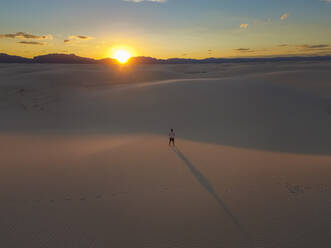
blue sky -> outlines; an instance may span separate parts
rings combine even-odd
[[[215,0],[170,0],[163,2],[156,2],[144,1],[137,3],[120,0],[59,0],[55,1],[29,0],[14,0],[8,1],[2,0],[0,11],[0,51],[20,55],[33,56],[41,53],[56,52],[71,52],[86,56],[97,57],[104,57],[108,55],[113,47],[129,47],[137,55],[161,57],[211,57],[262,56],[282,54],[317,54],[330,52],[326,45],[330,45],[331,35],[331,3],[319,0]],[[25,37],[10,38],[2,35],[18,33],[22,32],[38,36],[50,35],[54,38],[27,44],[20,41]],[[71,36],[88,36],[92,39],[73,39],[69,42],[63,42]],[[316,45],[324,45],[323,49],[317,49]],[[284,19],[279,19],[285,14]]]

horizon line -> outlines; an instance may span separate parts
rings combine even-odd
[[[212,57],[196,58],[190,57],[186,58],[182,57],[177,57],[159,58],[146,55],[134,56],[133,55],[130,59],[140,58],[146,58],[153,59],[161,61],[174,60],[172,59],[189,60],[201,61],[211,59],[225,59],[223,60],[230,59],[266,59],[287,58],[299,58],[320,57],[327,57],[331,56],[331,52],[330,54],[285,54],[274,55],[254,56],[244,56],[222,57]],[[20,55],[10,54],[4,52],[0,52],[0,55],[5,55],[15,57],[19,57],[24,59],[28,59],[32,60],[36,58],[50,55],[54,55],[75,56],[81,58],[89,59],[97,61],[109,59],[110,60],[117,60],[114,58],[108,57],[100,58],[86,57],[72,53],[47,53],[38,55],[31,57],[25,57]]]

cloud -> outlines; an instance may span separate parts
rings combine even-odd
[[[69,36],[66,40],[65,38],[64,43],[70,43],[74,41],[74,40],[79,41],[87,41],[95,38],[93,38],[93,37],[81,35],[73,35]]]
[[[253,52],[255,51],[249,48],[236,48],[238,49],[234,49],[234,51],[239,52]]]
[[[320,0],[327,3],[331,3],[331,0]]]
[[[35,35],[23,32],[16,32],[18,33],[10,34],[0,34],[0,39],[8,38],[11,39],[16,39],[14,38],[23,39],[30,39],[41,40],[45,40],[50,39],[48,40],[53,40],[53,36],[51,34],[47,35],[41,35],[43,36]]]
[[[29,45],[45,45],[45,43],[33,41],[21,41],[16,43],[22,44]]]
[[[288,49],[287,52],[292,53],[297,53],[316,55],[323,55],[330,54],[331,50],[331,45],[329,44],[294,44],[292,45],[285,44],[281,45],[278,45],[278,47],[286,48]]]
[[[285,20],[291,15],[288,13],[284,13],[286,14],[284,14],[279,18],[283,21]]]
[[[316,49],[318,50],[323,49],[327,49],[331,48],[331,46],[327,44],[323,44],[311,45],[303,44],[305,45],[297,45],[296,47],[303,49]]]
[[[69,36],[68,39],[71,40],[75,39],[78,40],[90,40],[94,38],[92,37],[80,35],[71,35],[73,36]]]
[[[135,3],[148,2],[149,2],[164,3],[168,1],[166,0],[121,0],[123,1]]]
[[[331,45],[327,44],[309,44],[293,45],[285,44],[281,44],[277,46],[280,47],[293,47],[298,49],[311,50],[316,50],[331,49]]]
[[[240,28],[244,29],[248,28],[248,24],[240,24]]]

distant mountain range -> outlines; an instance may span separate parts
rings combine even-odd
[[[331,56],[297,56],[293,57],[286,57],[244,58],[217,58],[195,59],[172,58],[170,59],[158,59],[150,57],[134,57],[130,59],[130,64],[198,64],[221,63],[229,63],[252,62],[283,62],[326,61],[331,61]],[[73,54],[49,54],[35,57],[31,59],[18,56],[14,56],[2,53],[0,53],[0,63],[22,63],[65,64],[118,64],[117,60],[109,58],[101,59],[99,60],[77,56]]]

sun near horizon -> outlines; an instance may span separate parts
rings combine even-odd
[[[115,51],[113,56],[111,57],[115,59],[120,63],[123,64],[127,63],[132,56],[132,54],[127,50],[123,49],[119,49]]]

